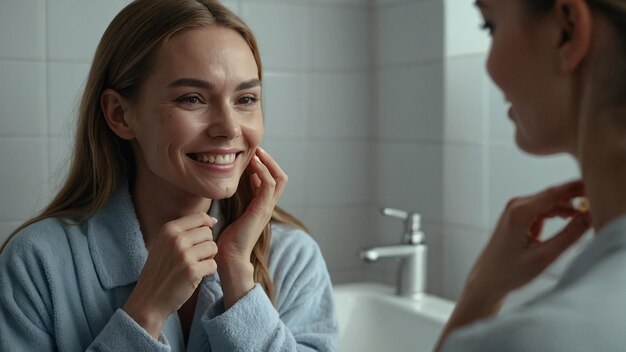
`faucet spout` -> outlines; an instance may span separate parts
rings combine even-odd
[[[374,262],[382,258],[388,258],[397,257],[401,259],[399,267],[397,286],[397,294],[401,296],[408,297],[415,299],[419,299],[424,295],[426,284],[426,263],[427,249],[425,245],[421,244],[407,244],[403,245],[396,245],[366,248],[360,252],[360,258],[367,262]]]
[[[394,245],[388,246],[374,247],[362,250],[360,253],[360,258],[367,262],[372,262],[376,261],[380,258],[397,257],[403,257],[407,256],[416,255],[417,250],[417,246],[413,245]]]

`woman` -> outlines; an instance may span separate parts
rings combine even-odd
[[[477,4],[493,37],[487,65],[489,73],[511,104],[509,115],[516,127],[516,142],[523,151],[539,155],[565,152],[574,156],[580,165],[582,180],[554,187],[532,196],[517,198],[509,202],[490,241],[472,269],[456,308],[442,335],[439,347],[440,351],[620,351],[626,344],[626,336],[623,332],[626,322],[626,196],[625,92],[626,76],[626,0],[477,0]],[[591,217],[596,235],[590,245],[574,260],[553,289],[514,311],[494,318],[508,293],[532,280],[582,236],[591,224]],[[543,221],[555,215],[572,219],[561,232],[545,241],[539,237]],[[591,214],[573,209],[569,200],[584,195],[588,196]]]
[[[98,46],[81,105],[72,169],[62,189],[43,213],[19,228],[0,254],[0,351],[92,350],[123,351],[258,351],[333,350],[337,334],[330,279],[319,249],[297,220],[275,207],[288,178],[271,156],[258,147],[264,133],[261,105],[261,63],[254,36],[241,20],[215,0],[140,0],[130,3],[110,24]]]

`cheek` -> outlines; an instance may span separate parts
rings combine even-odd
[[[495,84],[503,91],[503,77],[504,73],[500,71],[502,71],[501,66],[502,66],[499,53],[496,46],[492,46],[488,56],[486,65],[486,69],[490,77]]]
[[[248,124],[242,125],[242,133],[248,144],[250,148],[256,147],[256,146],[260,145],[264,135],[264,127],[262,118],[258,118]]]

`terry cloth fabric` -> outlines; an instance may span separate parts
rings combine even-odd
[[[125,183],[94,216],[80,225],[71,225],[61,219],[46,219],[29,226],[14,236],[0,255],[0,351],[247,351],[335,351],[338,333],[331,283],[326,266],[318,246],[310,236],[302,231],[285,225],[273,224],[271,244],[268,253],[269,271],[276,289],[276,301],[274,306],[258,284],[228,310],[224,309],[220,280],[217,274],[205,277],[200,286],[199,296],[187,346],[185,348],[180,321],[176,313],[170,315],[164,324],[159,339],[154,339],[121,309],[134,287],[148,255],[128,188]]]
[[[555,352],[622,351],[626,345],[626,305],[624,301],[626,294],[626,217],[622,217],[605,226],[570,265],[553,289],[523,305],[515,310],[487,320],[477,322],[452,333],[442,348],[443,352],[454,351],[506,351],[511,352],[534,351]]]

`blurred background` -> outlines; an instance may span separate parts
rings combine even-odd
[[[291,180],[280,204],[302,220],[321,247],[334,282],[371,281],[394,283],[396,263],[393,259],[371,264],[362,263],[357,255],[359,249],[371,245],[400,243],[404,224],[378,215],[381,206],[421,212],[429,251],[429,291],[450,299],[456,299],[472,264],[486,242],[509,197],[538,191],[549,185],[577,177],[578,171],[574,161],[564,156],[537,158],[519,152],[513,142],[513,127],[506,115],[507,107],[502,96],[483,70],[489,44],[488,34],[479,30],[481,19],[471,0],[232,0],[223,2],[249,24],[258,38],[264,62],[264,108],[266,123],[265,147],[288,172]],[[0,0],[0,242],[17,226],[44,206],[51,198],[66,172],[78,102],[96,45],[110,21],[130,0]],[[564,266],[579,246],[518,296],[524,298],[553,284]],[[562,224],[550,223],[548,233]]]

